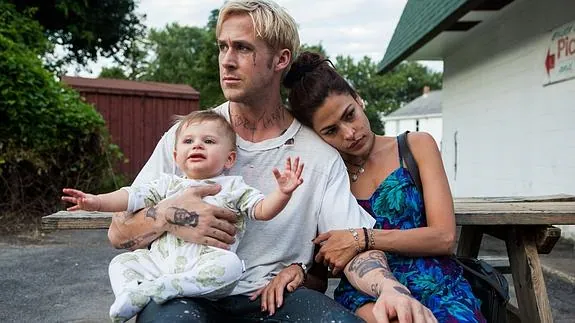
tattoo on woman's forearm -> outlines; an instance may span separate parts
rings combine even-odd
[[[180,226],[194,227],[198,226],[199,214],[193,211],[189,211],[181,208],[171,207],[169,208],[174,210],[173,220],[168,219],[167,221],[168,223]]]
[[[394,286],[393,289],[400,293],[408,296],[412,296],[410,292],[404,287],[398,286]]]
[[[370,288],[373,294],[377,297],[380,295],[380,291],[379,284],[377,283],[373,283],[375,284],[372,284]]]
[[[157,216],[157,210],[156,206],[151,206],[146,212],[146,217],[149,217],[153,219],[154,220],[156,220]]]
[[[391,273],[389,268],[387,265],[387,260],[385,254],[382,252],[377,252],[373,251],[366,254],[360,255],[354,258],[350,264],[349,271],[357,274],[361,278],[371,271],[376,270],[381,271],[385,278],[391,279],[395,279]]]

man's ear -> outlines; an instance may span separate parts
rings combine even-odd
[[[283,49],[279,51],[279,53],[274,60],[275,64],[275,70],[278,71],[282,71],[286,69],[289,65],[291,60],[292,54],[289,49]]]
[[[237,154],[236,151],[231,151],[228,156],[228,160],[227,158],[225,165],[224,163],[224,168],[226,169],[230,169],[235,163]]]

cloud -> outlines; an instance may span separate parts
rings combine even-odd
[[[331,58],[338,55],[351,56],[355,59],[359,59],[367,55],[377,62],[383,58],[386,49],[395,29],[407,0],[277,0],[294,18],[298,24],[301,42],[310,45],[322,44]],[[176,22],[181,25],[206,26],[211,10],[220,8],[224,1],[220,0],[141,0],[137,11],[146,15],[145,25],[154,28],[162,28],[167,24]],[[97,74],[105,61],[101,61],[93,65],[92,74]],[[428,64],[433,70],[442,70],[441,63]]]

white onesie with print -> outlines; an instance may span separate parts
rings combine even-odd
[[[152,243],[150,249],[140,249],[118,255],[111,262],[109,268],[110,281],[116,298],[110,310],[110,316],[113,321],[125,321],[136,315],[151,299],[160,304],[172,298],[184,296],[188,297],[199,296],[214,298],[226,297],[233,290],[244,269],[243,263],[234,252],[245,231],[246,217],[254,220],[254,206],[265,197],[261,192],[247,185],[240,176],[221,176],[207,180],[194,180],[163,173],[160,179],[144,184],[123,188],[129,192],[128,213],[158,204],[163,199],[175,196],[188,187],[217,183],[223,188],[216,196],[207,196],[203,200],[208,203],[236,211],[238,215],[237,232],[234,244],[227,250],[185,242],[168,232]]]

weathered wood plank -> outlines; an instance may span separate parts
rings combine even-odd
[[[508,231],[508,237],[506,244],[517,298],[521,321],[539,323],[537,322],[549,323],[553,322],[551,311],[539,257],[535,243],[535,237],[519,228],[514,228]]]
[[[455,201],[455,207],[456,223],[459,225],[484,225],[488,226],[501,225],[546,225],[575,224],[575,202],[515,202],[511,203],[491,202],[465,202]],[[85,212],[71,212],[62,211],[48,216],[43,217],[42,221],[44,229],[69,229],[88,228],[92,229],[103,228],[108,228],[111,220],[111,213]]]
[[[455,202],[455,209],[456,221],[458,225],[528,225],[545,224],[549,225],[570,224],[575,224],[575,202],[541,202],[519,203],[501,203],[487,202],[481,203]]]
[[[561,229],[555,226],[543,225],[530,225],[527,227],[523,228],[523,230],[531,235],[536,237],[535,240],[536,246],[539,254],[549,254],[561,236]],[[508,232],[512,227],[508,225],[501,226],[481,226],[483,232],[504,241],[507,239]]]
[[[455,202],[470,203],[474,203],[495,202],[499,203],[518,202],[575,202],[575,195],[561,194],[556,194],[554,195],[532,196],[523,196],[501,197],[461,197],[453,199]]]
[[[72,229],[107,229],[111,223],[112,213],[90,212],[80,211],[76,212],[61,211],[42,218],[42,228],[45,230]]]
[[[481,227],[477,226],[463,226],[460,235],[457,246],[457,255],[459,256],[476,258],[478,255],[483,235],[483,231]]]

